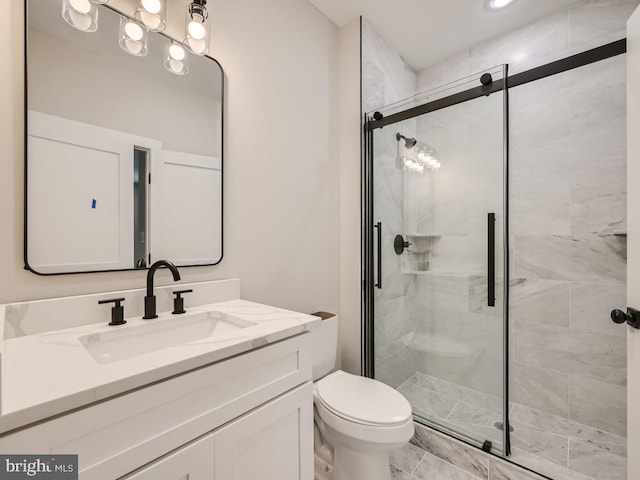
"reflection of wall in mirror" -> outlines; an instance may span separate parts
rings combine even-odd
[[[161,140],[165,149],[189,153],[220,157],[221,135],[220,101],[209,98],[203,99],[202,95],[188,90],[177,90],[174,83],[163,81],[162,76],[147,76],[132,70],[127,71],[126,76],[122,74],[123,62],[120,58],[107,55],[96,58],[96,52],[46,33],[29,28],[29,109],[95,125]],[[135,58],[136,62],[147,60]],[[211,61],[200,58],[194,60]]]
[[[220,158],[165,150],[159,141],[46,114],[29,111],[28,226],[28,255],[30,267],[41,273],[128,269],[134,267],[134,210],[133,165],[134,149],[141,148],[148,151],[154,180],[149,188],[148,205],[149,216],[147,250],[151,261],[169,257],[178,265],[210,264],[218,261],[222,253],[220,230],[221,218],[220,200],[222,184]]]

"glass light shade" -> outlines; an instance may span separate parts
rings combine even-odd
[[[185,35],[184,46],[195,55],[206,55],[209,51],[209,30],[208,13],[206,7],[202,4],[194,2],[188,5],[186,14],[185,29]]]
[[[175,42],[171,42],[168,47],[164,65],[168,71],[176,75],[185,75],[189,72],[188,66],[186,63],[186,52],[183,46]]]
[[[98,8],[96,4],[89,0],[63,0],[62,7],[62,16],[67,23],[77,29],[86,32],[95,32],[98,27]]]
[[[148,52],[148,29],[143,25],[132,19],[123,16],[120,18],[119,37],[119,45],[124,51],[134,56],[145,56]]]
[[[106,4],[110,1],[108,0],[89,0],[93,3],[100,4]]]
[[[139,7],[135,12],[134,17],[151,31],[163,31],[166,27],[166,0],[138,0]]]

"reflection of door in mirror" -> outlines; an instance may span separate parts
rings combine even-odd
[[[147,161],[148,151],[137,147],[134,150],[134,199],[134,250],[135,268],[145,268],[147,265],[147,259],[148,253],[146,248],[147,226],[147,185],[148,181],[147,170]]]
[[[121,15],[112,9],[100,5],[98,30],[93,33],[82,32],[67,25],[60,15],[58,2],[27,1],[27,98],[26,221],[25,264],[34,272],[44,274],[118,270],[144,268],[157,259],[166,258],[181,266],[217,264],[222,258],[222,129],[223,73],[217,62],[207,57],[188,56],[188,75],[174,76],[163,67],[163,59],[171,40],[162,34],[150,33],[147,57],[134,57],[123,52],[115,39]]]

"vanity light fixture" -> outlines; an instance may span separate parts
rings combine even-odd
[[[209,33],[208,12],[206,6],[206,0],[193,0],[187,7],[185,27],[186,30],[184,44],[186,48],[196,55],[206,55],[209,51]]]
[[[182,45],[174,41],[171,41],[167,50],[166,58],[164,64],[165,68],[170,72],[176,75],[186,75],[189,69],[186,63],[186,57],[187,53]]]
[[[493,10],[496,10],[501,9],[509,5],[515,1],[513,0],[489,0],[489,8]]]
[[[208,12],[206,5],[207,0],[191,0],[187,7],[184,40],[181,45],[178,41],[171,40],[165,57],[164,66],[170,72],[176,75],[185,75],[190,71],[186,63],[187,50],[196,55],[205,55],[209,53],[209,47],[210,37],[209,33]],[[134,56],[145,56],[148,52],[148,31],[162,32],[166,27],[166,14],[167,0],[137,0],[138,8],[134,14],[134,19],[121,15],[119,31],[119,45],[127,53]],[[107,4],[110,0],[62,0],[62,15],[65,21],[76,29],[87,32],[95,32],[98,27],[98,5]]]
[[[86,32],[95,32],[98,27],[98,9],[96,3],[89,0],[63,0],[62,7],[62,17],[68,24],[77,29]]]
[[[124,51],[134,56],[145,56],[148,52],[147,43],[148,45],[148,29],[136,21],[126,17],[122,16],[120,17],[119,40],[119,45]]]
[[[166,24],[166,0],[138,0],[139,7],[135,12],[134,17],[151,31],[164,31]]]

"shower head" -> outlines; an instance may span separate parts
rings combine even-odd
[[[416,146],[417,142],[418,141],[414,138],[407,137],[399,133],[396,134],[396,139],[398,142],[402,139],[404,140],[406,149],[411,149]]]

